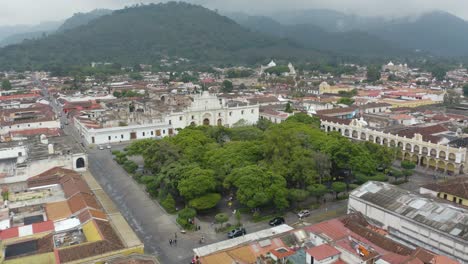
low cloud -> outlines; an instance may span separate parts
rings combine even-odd
[[[454,14],[466,19],[468,18],[468,1],[462,0],[393,0],[391,1],[385,0],[273,0],[185,0],[188,2],[200,4],[212,9],[217,9],[227,11],[240,11],[252,14],[271,14],[282,10],[322,8],[330,9],[353,14],[367,16],[382,16],[393,17],[414,15],[429,11],[438,10],[446,11]],[[0,2],[0,25],[25,24],[34,24],[44,21],[58,20],[65,19],[77,12],[87,12],[97,8],[119,9],[125,6],[139,3],[160,2],[162,1],[138,0],[4,0]]]

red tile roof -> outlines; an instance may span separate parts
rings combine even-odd
[[[62,133],[60,129],[56,128],[39,128],[35,129],[29,129],[25,130],[15,131],[10,132],[10,135],[13,136],[30,136],[43,134],[47,136],[60,136]]]
[[[16,94],[12,95],[0,96],[0,101],[9,100],[15,100],[19,99],[34,98],[39,97],[39,95],[37,94],[31,93],[27,93],[29,94]]]
[[[55,167],[53,168],[48,170],[40,174],[30,178],[27,181],[28,188],[38,187],[43,186],[55,184],[60,184],[60,178],[64,176],[65,175],[73,174],[80,175],[75,172],[75,171],[59,167]]]
[[[37,223],[32,224],[33,232],[34,234],[39,233],[53,231],[55,228],[53,222],[54,221],[47,221],[43,222]]]
[[[72,197],[68,199],[68,203],[71,211],[74,214],[82,210],[87,208],[90,209],[99,209],[101,208],[99,204],[96,200],[93,195],[85,193],[80,193],[76,194]]]
[[[343,119],[335,117],[330,116],[318,115],[320,119],[326,121],[335,123],[339,124],[348,125],[350,124],[352,120],[350,119]]]
[[[64,191],[66,197],[69,198],[78,193],[86,193],[90,194],[92,192],[87,184],[78,173],[74,172],[75,173],[69,173],[60,178],[60,184],[61,184]]]
[[[0,231],[0,239],[3,240],[11,238],[18,237],[19,235],[19,231],[18,227],[14,227]]]
[[[328,237],[332,240],[338,240],[347,237],[350,232],[349,231],[340,220],[336,219],[332,219],[327,221],[323,222],[310,226],[304,228],[304,230],[320,235],[324,235]]]
[[[335,248],[327,244],[322,244],[322,245],[308,249],[306,252],[310,255],[314,257],[314,259],[320,261],[333,256],[339,255],[341,252]]]

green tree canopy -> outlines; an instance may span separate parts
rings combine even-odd
[[[221,91],[225,93],[229,93],[233,91],[233,84],[232,82],[228,80],[224,80],[222,84]]]
[[[332,188],[336,195],[336,198],[338,198],[339,193],[344,192],[346,189],[346,184],[342,182],[335,182],[332,184]]]
[[[349,106],[353,104],[354,104],[354,100],[350,98],[344,97],[340,98],[337,102],[339,104],[344,104]]]
[[[187,199],[193,199],[204,195],[215,190],[216,186],[216,182],[214,176],[214,172],[211,170],[202,169],[198,167],[196,167],[184,173],[183,177],[178,185],[178,189],[181,195]]]
[[[218,204],[221,199],[221,195],[217,193],[210,193],[194,199],[193,199],[189,201],[189,206],[196,209],[197,210],[204,210],[209,209],[214,207]]]
[[[3,79],[5,80],[2,80],[1,86],[3,90],[9,90],[13,87],[12,86],[9,80],[7,79]]]
[[[321,197],[323,197],[325,194],[329,192],[328,188],[324,185],[320,184],[316,184],[309,186],[307,189],[310,193],[312,196],[316,197],[317,201],[320,201]]]
[[[465,97],[468,97],[468,84],[465,84],[463,87],[463,93]]]
[[[296,122],[305,124],[309,124],[316,128],[319,128],[320,126],[320,120],[318,117],[314,116],[313,117],[305,113],[297,113],[291,116],[286,119],[287,122]]]
[[[277,209],[285,209],[289,204],[287,200],[287,195],[286,182],[284,178],[261,167],[254,165],[239,168],[233,171],[228,177],[225,182],[225,187],[233,186],[237,188],[237,199],[243,204],[251,208],[263,207],[270,203],[274,203]]]

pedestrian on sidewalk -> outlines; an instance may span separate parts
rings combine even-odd
[[[177,246],[177,239],[174,239],[173,241],[173,245],[176,246]]]
[[[174,233],[175,241],[177,238],[177,233]]]
[[[170,246],[172,246],[173,242],[173,240],[171,238],[169,241]]]

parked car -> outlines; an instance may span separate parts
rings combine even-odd
[[[107,145],[106,147],[107,149],[111,149],[111,145]]]
[[[98,146],[99,150],[104,150],[104,146],[100,145],[99,144],[99,148]]]
[[[269,221],[269,225],[271,226],[275,226],[280,225],[285,223],[285,219],[282,217],[277,217],[273,218],[273,219]]]
[[[298,217],[301,218],[307,217],[311,215],[310,211],[308,210],[302,210],[298,213]]]
[[[243,228],[238,228],[231,230],[228,234],[228,238],[233,238],[241,236],[246,234],[246,230]]]

